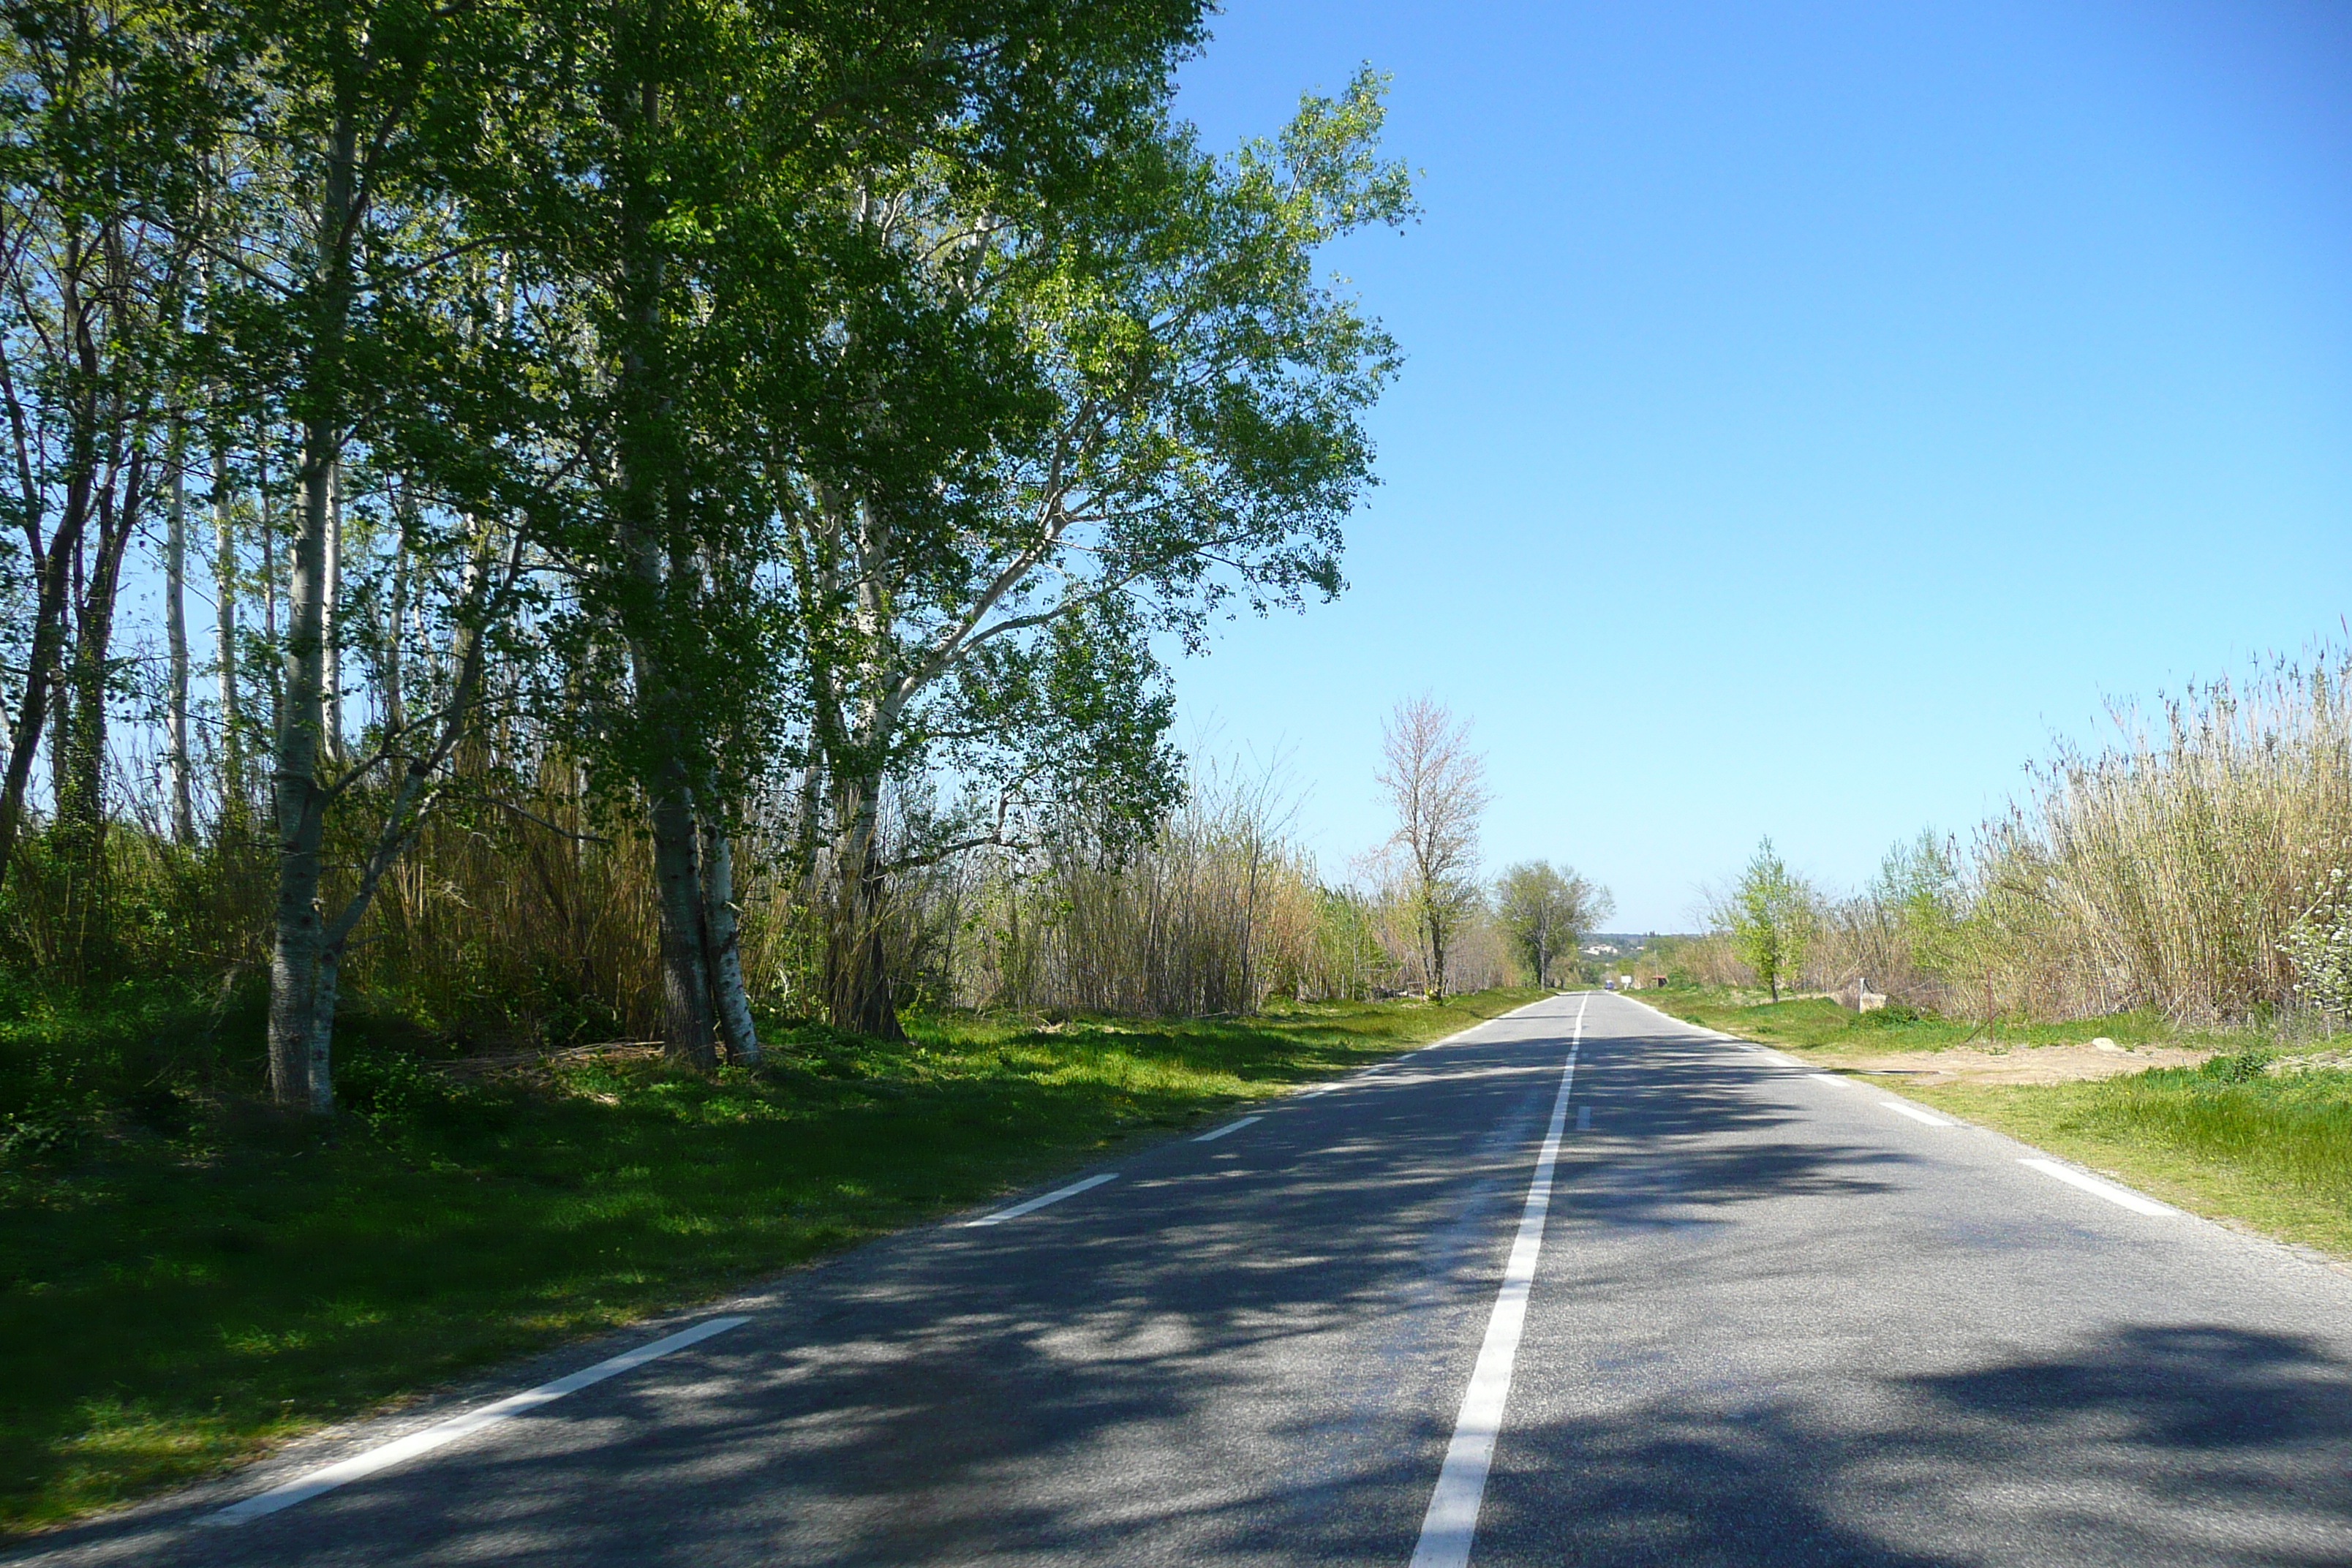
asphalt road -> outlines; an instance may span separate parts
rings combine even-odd
[[[2290,1250],[2175,1213],[2141,1213],[2021,1162],[2035,1152],[1983,1129],[1921,1121],[1876,1092],[1599,995],[1553,998],[1327,1090],[1283,1099],[1229,1133],[1141,1149],[1087,1173],[1115,1177],[990,1226],[955,1221],[898,1237],[663,1330],[743,1321],[274,1512],[221,1523],[221,1509],[479,1405],[478,1398],[339,1435],[239,1477],[18,1552],[46,1564],[436,1564],[1391,1563],[1538,1563],[2200,1564],[2352,1563],[2352,1277]],[[647,1332],[514,1376],[506,1394],[656,1338]],[[1486,1473],[1475,1430],[1473,1368],[1502,1412]],[[1475,1527],[1449,1538],[1431,1504],[1443,1469]],[[1550,1128],[1559,1129],[1546,1214],[1539,1173]]]

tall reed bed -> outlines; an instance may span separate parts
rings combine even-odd
[[[1113,853],[1080,829],[1049,834],[1041,847],[971,855],[893,878],[883,927],[903,1005],[1192,1017],[1251,1012],[1271,998],[1366,999],[1429,986],[1411,914],[1397,889],[1327,885],[1291,830],[1291,807],[1273,779],[1203,765],[1179,809],[1144,843]],[[534,733],[499,731],[468,760],[453,796],[385,880],[343,968],[346,1005],[399,1018],[446,1037],[500,1047],[650,1038],[660,1027],[652,858],[629,801],[599,802],[577,763]],[[67,980],[175,976],[211,991],[225,980],[256,985],[266,966],[274,878],[266,825],[238,817],[198,847],[179,847],[140,813],[156,804],[129,769],[119,785],[132,805],[109,832],[102,889],[84,886],[87,860],[44,855],[41,836],[20,847],[17,872],[0,897],[0,936],[33,973]],[[744,970],[755,1005],[786,1018],[822,1012],[823,942],[796,797],[782,790],[740,826],[736,853]],[[1448,953],[1445,990],[1472,991],[1513,981],[1518,970],[1500,932],[1482,914]],[[366,847],[357,828],[329,847],[328,895],[340,898]],[[353,810],[338,821],[364,827],[368,814]]]
[[[1300,1000],[1361,999],[1428,985],[1410,917],[1391,890],[1330,887],[1321,881],[1313,857],[1288,836],[1289,812],[1267,784],[1205,769],[1196,775],[1185,804],[1145,844],[1113,857],[1077,835],[1058,838],[1043,850],[988,861],[953,905],[966,913],[948,993],[969,1003],[1024,1010],[1199,1016],[1254,1011],[1274,995]],[[1506,982],[1513,971],[1499,936],[1482,920],[1449,958],[1446,989],[1475,989]]]
[[[1202,1016],[1253,1012],[1276,996],[1297,1000],[1358,1000],[1428,989],[1432,984],[1405,890],[1370,873],[1363,885],[1329,885],[1291,830],[1295,811],[1276,772],[1211,763],[1196,767],[1182,805],[1148,840],[1111,854],[1082,832],[1055,835],[1045,848],[971,863],[947,892],[907,890],[928,902],[932,935],[900,938],[929,960],[917,966],[944,976],[939,993],[969,1005],[1047,1012]],[[1444,990],[1477,990],[1515,981],[1520,969],[1487,910],[1480,910],[1448,955]],[[961,926],[942,930],[941,914],[954,910]]]
[[[2326,650],[2305,664],[2282,664],[2247,682],[2212,681],[2147,710],[2119,707],[2114,716],[2122,739],[2104,752],[2064,751],[2036,773],[2030,796],[1981,831],[1975,851],[1975,907],[1948,973],[1955,988],[1982,991],[1990,1008],[2038,1016],[2084,1016],[2149,1005],[2179,1021],[2239,1020],[2293,1005],[2296,977],[2283,948],[2298,918],[2324,896],[2330,872],[2352,862],[2352,652]]]

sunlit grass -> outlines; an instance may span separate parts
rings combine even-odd
[[[2268,1074],[2255,1068],[2258,1057],[2229,1058],[2203,1068],[2156,1069],[2098,1081],[2043,1086],[1906,1086],[1906,1092],[2089,1165],[2194,1211],[2237,1221],[2263,1232],[2352,1258],[2352,1074],[2336,1068]]]
[[[1989,1031],[1981,1022],[1916,1014],[1900,1006],[1862,1015],[1822,996],[1769,1003],[1715,988],[1671,987],[1638,993],[1643,1000],[1674,1016],[1734,1035],[1794,1049],[1878,1052],[1923,1051],[1993,1045],[2012,1048],[2082,1044],[2102,1037],[2122,1045],[2231,1043],[2237,1037],[2181,1030],[2150,1009],[2060,1022],[1999,1020]]]

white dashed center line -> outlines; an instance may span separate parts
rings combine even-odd
[[[1411,1563],[1411,1568],[1466,1568],[1486,1481],[1506,1405],[1547,1218],[1553,1175],[1568,1111],[1588,997],[1576,1016],[1571,1044],[1503,1280]]]

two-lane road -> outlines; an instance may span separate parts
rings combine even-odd
[[[673,1328],[742,1321],[538,1394],[451,1437],[433,1427],[459,1406],[379,1426],[22,1553],[44,1563],[367,1564],[1460,1563],[2352,1563],[2352,1278],[2288,1251],[2027,1163],[2034,1151],[1605,995],[1551,998],[1390,1065],[1101,1166],[1017,1205],[891,1238]],[[221,1510],[371,1451],[333,1487],[269,1511]]]

